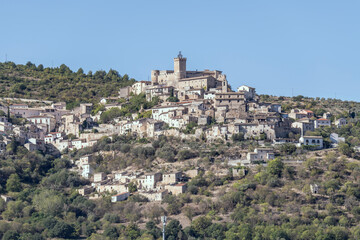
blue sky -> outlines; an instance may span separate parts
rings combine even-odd
[[[0,62],[5,61],[5,54],[9,61],[24,64],[28,61],[46,66],[58,66],[63,63],[75,71],[80,67],[87,71],[116,69],[122,74],[126,73],[138,80],[147,80],[152,69],[173,69],[173,59],[180,49],[188,61],[187,69],[191,70],[216,69],[224,72],[233,88],[243,84],[257,87],[257,93],[288,96],[295,95],[316,96],[360,101],[359,89],[360,85],[360,1],[333,1],[329,0],[305,1],[267,1],[214,1],[210,0],[186,1],[153,0],[135,1],[50,0],[19,1],[0,0]]]

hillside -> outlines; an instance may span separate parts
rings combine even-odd
[[[19,136],[28,134],[32,138],[35,125],[9,114],[13,128],[0,136],[1,142],[6,142],[0,154],[0,239],[30,240],[55,239],[76,239],[107,240],[128,239],[133,240],[146,239],[150,240],[161,239],[161,216],[166,215],[168,219],[165,231],[166,239],[175,240],[209,239],[214,240],[228,239],[232,240],[255,239],[276,240],[280,239],[321,240],[360,239],[360,153],[360,103],[335,99],[312,98],[301,96],[292,97],[261,95],[257,106],[281,105],[282,111],[276,112],[276,116],[284,118],[289,125],[297,120],[287,118],[287,113],[296,108],[310,110],[314,113],[309,120],[321,119],[324,113],[330,112],[328,121],[345,117],[346,125],[331,124],[306,131],[306,136],[322,136],[324,149],[295,144],[300,136],[300,132],[291,132],[284,138],[287,142],[278,144],[264,134],[246,138],[243,132],[221,135],[194,134],[196,129],[208,130],[214,127],[226,127],[227,122],[208,121],[204,126],[192,121],[179,131],[182,135],[170,134],[177,129],[164,123],[164,131],[157,135],[139,134],[136,129],[146,129],[141,123],[149,123],[149,130],[155,129],[155,119],[150,119],[153,113],[150,109],[165,100],[155,97],[149,102],[144,92],[118,101],[117,106],[107,109],[98,102],[102,97],[117,96],[120,87],[131,85],[135,80],[114,70],[83,73],[82,68],[73,73],[65,64],[55,68],[46,68],[29,63],[23,66],[9,62],[0,64],[0,97],[23,98],[66,102],[69,110],[83,102],[95,103],[94,109],[85,114],[75,113],[68,114],[71,125],[84,127],[77,135],[56,129],[48,133],[47,137],[60,134],[61,138],[44,145],[44,149],[31,150]],[[247,160],[256,150],[268,152],[266,158]],[[329,136],[335,133],[346,139],[334,146]],[[51,147],[58,143],[68,143],[67,147],[55,152]],[[88,128],[95,120],[87,116],[102,111],[95,125]],[[96,136],[90,144],[83,139],[85,134]],[[248,115],[263,114],[259,109],[253,108]],[[125,199],[113,201],[113,197],[126,193]],[[50,104],[42,102],[30,103],[32,107]],[[88,145],[72,145],[72,142],[88,143]],[[129,130],[130,123],[135,123],[133,132]],[[177,117],[187,114],[184,108]],[[39,146],[45,138],[41,139],[39,130]],[[130,131],[120,132],[120,127]],[[86,116],[80,122],[81,115]],[[65,124],[59,120],[58,125]],[[171,173],[175,179],[170,179]]]
[[[76,72],[71,71],[67,66],[63,64],[59,67],[53,68],[44,68],[41,64],[37,66],[29,62],[25,65],[15,64],[12,62],[0,63],[0,94],[2,97],[25,98],[44,100],[61,101],[65,101],[70,109],[82,102],[90,102],[97,103],[101,97],[117,96],[120,87],[131,85],[135,80],[126,75],[121,76],[117,71],[111,69],[107,72],[101,70],[94,73],[90,71],[86,75],[81,68]]]
[[[16,239],[9,236],[20,236],[24,239],[44,239],[45,237],[103,239],[156,239],[161,238],[160,217],[165,214],[169,217],[166,230],[167,239],[320,239],[357,239],[360,235],[360,228],[358,224],[360,217],[360,170],[360,162],[338,153],[336,149],[313,152],[303,151],[295,155],[300,162],[290,165],[282,163],[290,156],[277,150],[278,158],[269,162],[268,165],[244,170],[245,175],[234,175],[230,173],[227,158],[238,155],[243,147],[250,148],[256,146],[254,142],[219,142],[211,144],[199,141],[181,141],[175,138],[162,138],[156,141],[138,140],[123,136],[114,136],[112,140],[105,137],[93,147],[73,152],[61,159],[26,152],[22,147],[14,145],[1,156],[1,188],[16,200],[6,204],[0,199],[3,220],[0,223],[0,234],[6,239]],[[75,189],[89,183],[66,169],[71,166],[68,157],[75,160],[82,156],[92,153],[98,154],[94,164],[96,171],[106,171],[120,169],[170,172],[175,171],[185,171],[196,168],[205,169],[189,181],[187,192],[178,196],[168,195],[160,202],[149,202],[138,194],[133,194],[126,202],[110,203],[110,194],[96,200],[90,200],[77,194]],[[310,185],[319,187],[316,192],[312,191]]]

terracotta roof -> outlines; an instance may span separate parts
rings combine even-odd
[[[26,117],[29,118],[53,118],[49,116],[32,116],[30,117]]]
[[[124,193],[120,193],[113,196],[119,196],[127,193],[129,192],[122,192]]]
[[[176,186],[183,186],[187,184],[185,183],[180,183],[178,184],[174,185]]]

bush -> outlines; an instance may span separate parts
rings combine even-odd
[[[168,162],[175,162],[175,157],[177,152],[172,146],[167,144],[168,145],[164,145],[162,148],[158,148],[156,151],[156,156],[167,161]]]
[[[198,155],[193,152],[189,150],[185,149],[184,150],[180,150],[177,155],[177,159],[181,161],[189,159],[196,157],[198,157],[196,156]]]
[[[109,222],[112,223],[120,223],[120,216],[118,214],[114,214],[108,213],[104,215],[104,219]]]
[[[231,138],[233,139],[231,140],[235,142],[238,141],[243,141],[244,139],[244,133],[240,133],[236,134],[233,134]]]
[[[71,238],[75,236],[76,236],[74,227],[71,225],[64,222],[59,222],[54,226],[55,227],[48,232],[49,237],[67,238]]]

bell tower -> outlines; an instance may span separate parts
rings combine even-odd
[[[181,51],[180,51],[177,57],[178,58],[174,58],[174,72],[176,81],[178,81],[178,80],[186,77],[186,61],[187,59],[182,56]]]

